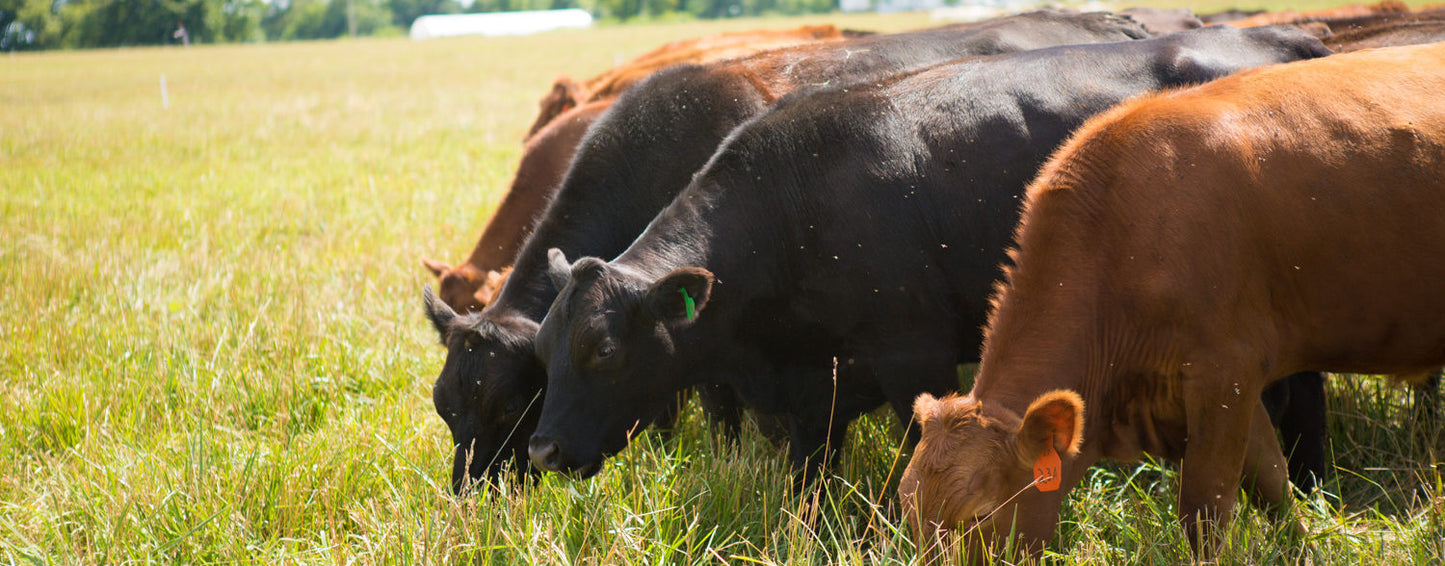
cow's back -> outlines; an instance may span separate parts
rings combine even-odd
[[[563,183],[531,238],[518,254],[516,267],[499,300],[540,319],[557,291],[542,275],[547,269],[547,250],[556,247],[571,255],[612,256],[622,251],[688,182],[733,128],[764,111],[776,98],[808,86],[878,80],[891,74],[965,56],[1062,44],[1119,41],[1148,36],[1137,22],[1112,15],[1040,11],[1001,18],[966,28],[943,28],[807,45],[706,65],[682,65],[659,71],[625,92],[597,122],[582,142]]]
[[[1151,37],[1142,25],[1128,18],[1102,12],[1082,13],[1041,10],[991,20],[968,26],[953,26],[900,34],[872,36],[838,44],[802,46],[796,49],[763,53],[731,61],[730,66],[755,78],[759,85],[775,96],[781,96],[801,86],[839,86],[854,82],[875,80],[896,72],[957,58],[1015,52],[1061,45],[1123,41]]]
[[[784,99],[765,115],[738,129],[701,175],[715,186],[727,187],[728,209],[739,219],[769,218],[768,225],[781,231],[777,241],[757,242],[751,228],[699,228],[689,221],[663,231],[658,223],[633,246],[645,250],[650,236],[658,242],[692,241],[687,232],[700,231],[707,242],[698,245],[723,257],[751,249],[763,263],[748,262],[747,273],[727,271],[725,259],[705,263],[724,280],[764,279],[759,272],[770,268],[786,274],[786,284],[795,287],[792,316],[845,341],[850,334],[874,338],[876,333],[854,332],[900,322],[899,334],[930,327],[923,321],[940,321],[947,328],[927,332],[939,336],[952,332],[965,359],[976,356],[993,284],[1012,234],[1023,189],[1052,152],[1086,119],[1134,96],[1162,88],[1213,79],[1246,68],[1325,55],[1318,41],[1295,29],[1210,28],[1146,41],[1070,46],[953,62],[867,84],[801,92]],[[776,336],[755,332],[762,342],[789,343],[792,328],[782,328]],[[758,313],[771,322],[776,313]]]
[[[1407,5],[1397,0],[1384,0],[1375,4],[1365,5],[1358,4],[1301,12],[1292,11],[1268,12],[1258,14],[1241,19],[1222,22],[1235,27],[1251,27],[1268,25],[1291,24],[1332,19],[1357,18],[1381,14],[1407,13],[1411,11]]]
[[[1194,320],[1191,340],[1214,347],[1236,335],[1278,346],[1277,375],[1308,369],[1378,373],[1408,373],[1440,365],[1445,357],[1439,346],[1445,335],[1445,296],[1436,291],[1445,269],[1445,199],[1445,107],[1438,98],[1445,89],[1445,44],[1380,49],[1257,70],[1208,85],[1129,103],[1086,126],[1041,175],[1036,190],[1077,192],[1075,199],[1097,200],[1099,216],[1091,220],[1100,248],[1111,250],[1109,276],[1115,285],[1137,290],[1133,320]],[[1185,281],[1211,281],[1187,294],[1172,288]],[[1174,258],[1142,262],[1136,258]]]
[[[529,138],[566,111],[588,103],[614,99],[624,91],[657,71],[683,64],[703,64],[747,55],[763,51],[787,48],[805,43],[833,41],[870,35],[866,32],[842,30],[832,25],[814,25],[782,30],[754,30],[724,33],[675,41],[659,47],[579,83],[565,77],[559,77],[548,94],[539,101],[539,112],[527,134]]]
[[[1425,44],[1445,41],[1445,19],[1440,20],[1411,22],[1378,26],[1332,34],[1322,39],[1331,50],[1339,52],[1349,52],[1373,48]]]

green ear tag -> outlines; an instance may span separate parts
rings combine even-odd
[[[690,320],[695,319],[696,315],[696,308],[694,299],[690,296],[685,287],[679,287],[679,291],[682,295],[684,299],[687,319]]]

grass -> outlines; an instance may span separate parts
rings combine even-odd
[[[589,482],[554,478],[457,500],[448,493],[449,438],[430,405],[430,385],[444,357],[420,312],[421,256],[462,259],[508,181],[536,100],[558,72],[584,77],[671,39],[731,29],[798,25],[803,19],[642,25],[506,39],[388,40],[31,54],[0,57],[0,424],[0,562],[74,564],[134,562],[240,563],[908,563],[915,555],[893,500],[899,437],[891,417],[875,415],[851,428],[845,460],[824,491],[792,495],[783,452],[751,432],[740,444],[718,446],[693,408],[673,438],[648,433]],[[1344,502],[1336,509],[1318,497],[1299,510],[1309,528],[1310,556],[1322,563],[1440,563],[1444,556],[1438,434],[1414,442],[1404,393],[1371,378],[1340,378],[1332,386],[1335,479],[1326,486]],[[1170,468],[1148,464],[1100,466],[1075,490],[1054,549],[1065,562],[1149,564],[1186,561],[1187,546],[1171,515],[1178,476]],[[1282,536],[1258,513],[1244,509],[1232,532],[1230,562],[1278,562],[1303,555],[1303,542]],[[898,29],[926,25],[922,15],[809,17],[859,28]],[[161,106],[160,77],[165,76],[170,107]]]

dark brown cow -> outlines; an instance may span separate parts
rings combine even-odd
[[[681,64],[700,64],[743,56],[762,51],[819,41],[828,41],[861,36],[870,33],[848,30],[841,30],[832,25],[815,25],[783,30],[755,30],[724,33],[704,37],[681,40],[666,44],[592,78],[579,83],[565,76],[557,78],[551,91],[539,101],[539,114],[527,133],[528,139],[561,114],[580,105],[598,101],[615,99],[622,91],[656,71]]]
[[[1418,376],[1445,362],[1445,261],[1445,75],[1445,44],[1378,49],[1270,67],[1125,104],[1083,126],[1032,184],[1005,284],[1000,284],[975,385],[967,396],[916,400],[923,436],[899,488],[911,521],[928,542],[938,527],[966,529],[973,553],[982,542],[999,542],[1012,529],[1036,553],[1054,532],[1061,503],[1089,466],[1103,458],[1130,460],[1145,452],[1183,462],[1178,511],[1192,543],[1206,555],[1217,547],[1217,528],[1229,520],[1242,479],[1266,505],[1286,501],[1285,462],[1258,395],[1273,380],[1304,369]]]

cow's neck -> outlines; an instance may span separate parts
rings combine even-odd
[[[1015,281],[994,316],[987,336],[979,373],[971,394],[982,402],[997,403],[1021,415],[1036,397],[1051,390],[1068,389],[1084,394],[1088,370],[1100,347],[1094,340],[1099,325],[1092,312],[1079,299],[1091,290],[1087,283],[1073,278],[1063,281],[1052,281],[1053,288],[1037,288],[1029,282]]]
[[[727,79],[701,79],[690,88],[660,89],[620,100],[594,124],[582,141],[561,186],[530,239],[519,252],[514,270],[497,301],[540,321],[560,290],[553,287],[548,276],[548,249],[559,248],[572,260],[587,256],[611,259],[623,252],[688,183],[693,172],[703,165],[735,122],[760,111],[762,102],[749,96],[721,97],[712,91],[727,87]],[[693,104],[658,104],[653,98],[664,95],[686,96],[690,93],[698,95]],[[659,113],[656,108],[672,108],[673,114]]]
[[[694,266],[706,268],[713,272],[729,292],[768,278],[760,263],[773,256],[778,240],[777,230],[745,203],[751,193],[740,187],[732,187],[703,178],[681,193],[615,262],[657,280],[679,267]],[[752,243],[764,240],[772,245],[760,249]]]
[[[574,166],[558,195],[517,257],[514,269],[497,300],[499,305],[538,321],[542,319],[558,293],[547,274],[549,268],[548,251],[553,248],[562,249],[570,261],[587,255],[609,259],[626,248],[628,243],[644,228],[654,212],[665,204],[649,202],[649,197],[664,192],[652,189],[625,189],[621,187],[651,186],[657,181],[628,178],[619,171],[610,172],[607,179],[586,179]],[[628,195],[621,200],[617,195]]]
[[[1125,341],[1115,340],[1123,329],[1097,307],[1107,294],[1102,255],[1088,236],[1094,217],[1073,191],[1057,191],[1042,198],[1033,194],[1025,218],[1044,216],[1052,220],[1046,225],[1031,225],[1023,238],[990,321],[978,378],[971,393],[978,401],[1004,407],[1021,416],[1038,396],[1058,388],[1078,392],[1085,402],[1085,454],[1094,454],[1087,444],[1098,439],[1110,417],[1106,412],[1113,376],[1128,370],[1141,351]],[[1042,216],[1038,209],[1052,209]]]

